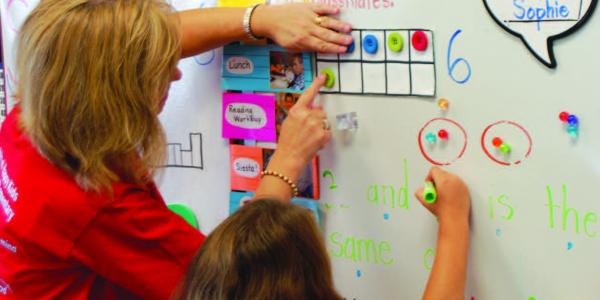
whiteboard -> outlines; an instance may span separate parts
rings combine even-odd
[[[594,88],[600,75],[600,61],[596,56],[600,34],[600,18],[594,16],[576,32],[553,43],[558,67],[552,69],[539,62],[518,38],[499,27],[488,13],[482,1],[463,1],[405,0],[396,2],[389,9],[359,8],[361,2],[345,1],[345,5],[352,6],[341,16],[356,28],[384,29],[395,28],[422,28],[434,31],[437,84],[436,98],[341,95],[324,95],[321,100],[331,118],[340,113],[357,112],[359,127],[355,132],[336,131],[332,142],[321,154],[321,170],[331,170],[338,188],[331,190],[326,188],[332,178],[326,177],[322,183],[322,202],[333,208],[324,210],[326,244],[331,254],[337,288],[348,299],[419,299],[424,291],[435,249],[437,225],[435,219],[418,202],[413,195],[432,164],[420,150],[418,134],[426,124],[437,117],[452,120],[464,128],[464,135],[454,123],[441,119],[428,124],[423,133],[446,129],[451,133],[446,144],[422,145],[431,160],[444,163],[450,162],[448,169],[461,175],[469,186],[472,198],[471,233],[467,288],[464,299],[598,299],[600,291],[596,278],[600,278],[600,263],[596,258],[600,245],[596,216],[600,211],[600,203],[591,188],[600,181],[600,122],[600,91]],[[378,263],[352,254],[351,237],[373,242],[382,249]],[[459,84],[448,74],[448,66],[463,57],[471,67],[471,76],[465,84]],[[573,141],[558,116],[562,110],[580,117],[579,138]],[[507,158],[491,146],[491,138],[501,137],[511,145],[512,151]],[[452,73],[459,81],[466,78],[467,66],[460,61]],[[445,113],[436,105],[439,97],[450,101],[450,109]],[[482,136],[485,131],[484,144],[491,157],[511,165],[506,166],[492,160],[482,148]],[[547,188],[551,190],[554,208],[551,216]],[[392,208],[390,186],[395,188],[396,206]],[[455,37],[448,57],[450,38],[460,29],[461,33]],[[398,199],[398,190],[408,187],[408,192]],[[373,196],[374,185],[379,189],[378,203]],[[466,147],[461,157],[457,158],[465,142]],[[382,190],[388,195],[383,204]],[[404,202],[405,195],[409,197],[407,207]],[[563,200],[563,185],[567,190]]]
[[[595,15],[579,31],[554,43],[556,69],[550,69],[535,58],[519,39],[496,24],[481,1],[462,2],[425,0],[379,1],[348,0],[337,3],[348,7],[341,17],[362,29],[421,28],[432,31],[435,50],[436,97],[372,96],[333,94],[322,95],[322,100],[333,124],[338,113],[357,112],[359,128],[354,131],[334,131],[334,139],[320,154],[321,171],[331,170],[337,189],[327,189],[333,177],[322,178],[321,209],[326,246],[331,255],[336,286],[346,299],[419,299],[422,295],[433,259],[437,226],[435,220],[413,197],[431,164],[419,147],[420,135],[446,128],[450,134],[448,142],[422,146],[430,159],[439,162],[450,162],[448,169],[461,175],[468,184],[472,194],[471,239],[466,299],[597,299],[600,291],[596,278],[600,278],[600,264],[595,255],[600,250],[598,217],[600,206],[592,189],[600,179],[600,160],[596,159],[600,147],[599,90],[592,88],[600,77],[600,61],[596,58],[600,37],[600,19]],[[221,53],[218,49],[180,62],[184,78],[172,86],[168,103],[161,117],[174,151],[198,149],[197,134],[201,134],[202,165],[175,160],[157,179],[167,201],[187,203],[197,212],[202,232],[208,232],[227,216],[229,185],[227,142],[220,138],[220,75]],[[37,2],[32,0],[4,0],[1,7],[9,96],[12,82],[9,71],[14,67],[12,46],[20,23]],[[463,84],[456,83],[448,73],[448,66],[462,57],[471,66],[471,77]],[[379,257],[362,255],[341,253],[345,242],[352,238],[370,246],[375,244]],[[580,121],[579,137],[573,141],[558,118],[558,113],[564,110],[577,115]],[[490,149],[489,139],[498,135],[511,144],[512,152],[507,158]],[[179,9],[207,6],[212,2],[179,0],[171,2]],[[456,79],[466,79],[467,71],[465,63],[458,63],[452,74]],[[443,113],[435,103],[442,96],[450,101],[450,109]],[[556,206],[550,216],[548,189]],[[450,39],[458,29],[463,30],[454,40],[448,57]],[[510,161],[508,166],[497,163],[490,157]],[[483,149],[481,141],[485,131],[484,144],[490,156]],[[392,186],[396,202],[390,200]],[[563,212],[564,200],[569,208]]]

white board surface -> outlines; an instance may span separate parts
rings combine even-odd
[[[451,135],[446,145],[424,146],[429,156],[444,162],[453,161],[448,169],[461,175],[468,184],[472,195],[471,238],[466,299],[599,299],[600,260],[595,257],[600,250],[598,215],[600,203],[593,187],[600,183],[600,122],[600,93],[595,87],[600,77],[600,61],[596,55],[600,33],[600,17],[592,15],[588,23],[576,32],[553,43],[558,67],[550,69],[536,59],[519,39],[499,27],[488,13],[482,1],[396,1],[390,9],[348,9],[342,17],[358,28],[424,28],[435,32],[437,98],[384,97],[337,95],[322,96],[322,102],[330,116],[352,111],[357,112],[359,128],[356,132],[335,132],[334,140],[321,154],[321,168],[332,170],[338,189],[322,189],[322,201],[336,208],[326,210],[325,234],[333,262],[337,287],[347,299],[419,299],[425,288],[436,240],[436,221],[412,196],[422,182],[431,164],[419,150],[418,137],[421,127],[434,118],[448,118],[458,123],[465,129],[467,146],[463,156],[455,160],[464,142],[461,131],[447,121],[433,121],[423,133],[447,129]],[[366,262],[364,251],[362,260],[336,256],[346,247],[341,246],[347,237],[389,242],[391,250],[383,243],[383,257],[389,264]],[[457,58],[464,58],[471,67],[471,76],[465,84],[454,82],[447,69]],[[581,122],[578,139],[573,141],[557,116],[563,110],[578,116]],[[402,189],[406,182],[408,186],[408,208],[391,207],[389,186]],[[512,145],[512,151],[508,159],[497,154],[490,142],[497,135]],[[378,204],[368,198],[371,186],[386,187],[387,204],[382,203],[381,189]],[[513,163],[509,167],[496,163],[484,153],[481,140],[487,126],[505,120],[487,130],[484,143],[493,158]],[[467,70],[464,63],[458,62],[453,74],[458,81],[466,78]],[[450,109],[444,114],[435,103],[441,97],[450,100]],[[461,33],[455,37],[448,61],[449,40],[459,28]],[[521,125],[531,138],[531,153],[524,159],[529,147],[527,134],[515,124]],[[550,214],[548,187],[556,206]],[[562,185],[566,186],[566,197],[563,201]],[[524,1],[539,4],[544,1]],[[351,208],[339,208],[344,203]]]

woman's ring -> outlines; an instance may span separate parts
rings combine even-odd
[[[323,119],[323,129],[326,130],[330,130],[330,124],[328,120],[327,119]]]
[[[324,17],[322,16],[317,16],[315,19],[316,24],[320,26],[321,26],[324,20]]]

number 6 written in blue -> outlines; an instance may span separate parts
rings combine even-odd
[[[467,60],[461,57],[452,60],[451,56],[452,48],[454,42],[457,37],[462,31],[461,29],[458,29],[453,35],[450,40],[448,48],[447,56],[448,72],[449,76],[458,84],[464,84],[469,81],[472,73],[470,64]],[[463,79],[457,78],[454,73],[456,66],[462,62],[467,68],[467,73]]]

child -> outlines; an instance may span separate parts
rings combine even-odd
[[[220,225],[208,236],[204,245],[196,255],[179,290],[176,300],[277,299],[304,299],[309,300],[342,299],[333,287],[332,272],[326,249],[314,219],[308,211],[290,204],[269,200],[258,200],[244,206]],[[420,202],[438,218],[439,224],[437,255],[423,299],[463,299],[469,230],[468,219],[470,206],[469,193],[463,182],[456,176],[434,167],[426,179],[435,183],[438,191],[438,201],[432,205],[423,201],[423,188],[415,193]]]
[[[292,79],[289,85],[289,88],[295,90],[303,90],[305,86],[304,69],[303,59],[302,54],[293,54],[291,60],[291,67]]]

